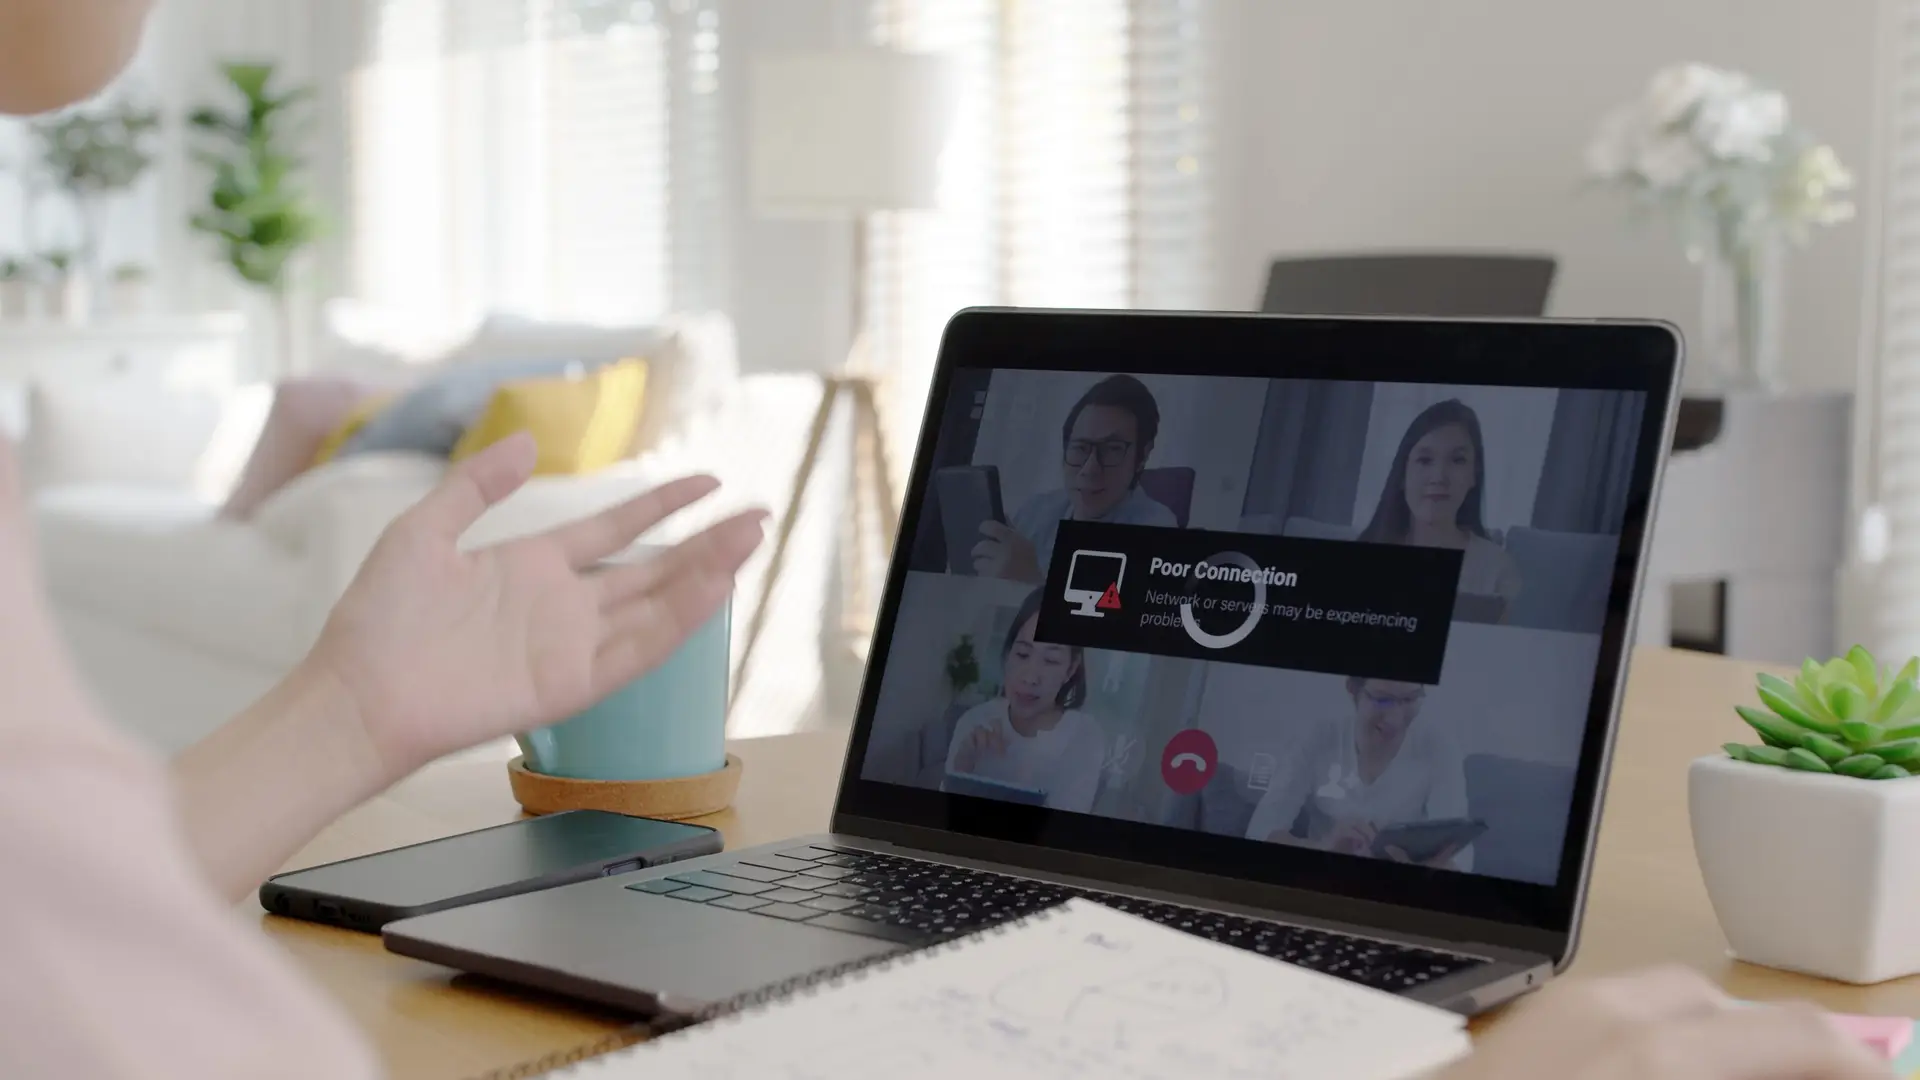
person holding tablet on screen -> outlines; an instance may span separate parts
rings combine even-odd
[[[1426,691],[1420,684],[1350,678],[1345,683],[1354,706],[1352,715],[1317,724],[1288,770],[1262,797],[1249,823],[1247,837],[1358,855],[1375,855],[1376,839],[1388,828],[1422,821],[1464,819],[1467,814],[1463,754],[1446,726],[1430,721],[1418,723]],[[1378,852],[1386,858],[1464,871],[1472,870],[1472,846],[1455,843],[1419,859],[1391,845]]]
[[[1101,380],[1084,393],[1067,415],[1062,428],[1062,488],[1035,495],[1013,513],[1011,523],[985,522],[981,527],[982,539],[972,551],[978,575],[1037,584],[1044,580],[1061,520],[1172,527],[1179,524],[1173,511],[1141,490],[1138,484],[1159,433],[1160,411],[1151,391],[1136,377],[1116,374]]]
[[[1002,645],[1002,694],[964,713],[957,721],[948,756],[945,790],[977,792],[968,781],[982,780],[1031,793],[1048,808],[1085,813],[1092,810],[1106,753],[1106,739],[1097,721],[1080,708],[1086,701],[1088,680],[1084,652],[1080,647],[1035,642],[1042,593],[1035,589],[1019,609]]]
[[[1363,541],[1459,549],[1464,553],[1458,592],[1496,602],[1500,621],[1522,589],[1517,561],[1489,537],[1483,521],[1482,504],[1485,481],[1485,448],[1478,414],[1459,400],[1451,399],[1430,406],[1415,418],[1404,433],[1374,513],[1358,539]]]

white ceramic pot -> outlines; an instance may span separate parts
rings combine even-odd
[[[53,318],[77,325],[86,323],[91,315],[91,291],[85,277],[77,272],[50,282],[46,285],[47,293],[46,313]]]
[[[34,298],[38,290],[37,284],[30,280],[17,279],[0,282],[0,320],[16,321],[26,319],[34,313]]]
[[[1689,808],[1695,851],[1712,905],[1734,955],[1745,962],[1857,984],[1876,983],[1920,972],[1920,920],[1912,916],[1920,895],[1920,779],[1871,781],[1744,763],[1719,755],[1694,760],[1689,771]]]
[[[108,294],[109,300],[109,314],[122,317],[148,314],[150,287],[147,281],[123,281],[115,280],[110,286]]]

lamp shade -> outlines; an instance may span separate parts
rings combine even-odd
[[[759,56],[753,64],[750,98],[749,193],[755,212],[772,217],[832,217],[882,210],[929,209],[937,204],[938,156],[948,137],[956,97],[954,64],[939,56],[874,48]]]

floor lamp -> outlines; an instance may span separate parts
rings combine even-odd
[[[749,197],[757,217],[848,222],[853,250],[848,356],[819,371],[823,391],[777,532],[767,573],[734,674],[735,700],[746,680],[787,560],[796,524],[820,465],[833,416],[844,399],[851,413],[853,463],[851,472],[853,592],[845,608],[863,613],[869,608],[863,587],[874,562],[867,546],[875,530],[888,539],[898,531],[898,511],[880,419],[876,372],[867,352],[867,235],[871,216],[877,212],[929,209],[937,205],[937,161],[948,131],[953,101],[952,64],[937,56],[871,48],[758,56],[750,72]]]

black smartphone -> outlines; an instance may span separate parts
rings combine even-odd
[[[538,817],[279,875],[262,884],[258,896],[265,910],[290,917],[369,932],[400,919],[719,852],[724,847],[720,833],[710,827],[589,810],[575,810]]]
[[[975,575],[972,550],[982,540],[981,525],[988,521],[1005,524],[1007,520],[1002,502],[999,472],[996,466],[948,466],[935,471],[933,481],[950,571],[962,575]]]
[[[1389,847],[1397,847],[1413,862],[1428,862],[1450,848],[1463,848],[1487,830],[1487,823],[1479,819],[1459,818],[1409,822],[1380,829],[1376,834],[1372,849],[1374,856],[1385,858]]]

